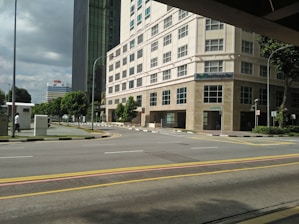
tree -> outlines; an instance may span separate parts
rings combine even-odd
[[[123,118],[124,109],[124,105],[121,103],[120,102],[117,106],[116,111],[115,109],[115,114],[117,118],[117,120],[121,121]]]
[[[26,89],[22,88],[15,87],[15,102],[31,103],[31,96]],[[9,101],[12,102],[12,90],[10,90],[8,94],[9,98]]]
[[[135,102],[133,98],[131,95],[128,99],[124,108],[123,117],[124,120],[128,122],[133,121],[131,120],[137,116],[137,111],[136,111],[138,104],[136,101]]]
[[[79,91],[74,91],[67,93],[62,99],[61,103],[62,107],[62,111],[63,110],[68,112],[68,115],[74,115],[77,119],[79,125],[79,120],[78,118],[82,115],[86,115],[88,107],[88,103],[86,95],[83,92]]]
[[[0,88],[0,105],[3,105],[5,101],[5,94]]]
[[[291,86],[293,81],[297,78],[299,78],[299,47],[290,45],[289,46],[282,42],[272,39],[268,37],[262,36],[259,41],[261,48],[261,54],[266,57],[269,57],[272,53],[271,62],[275,67],[277,72],[281,73],[281,74],[284,79],[284,90],[283,99],[280,106],[279,105],[278,114],[276,118],[278,122],[280,127],[284,126],[287,109],[286,107],[287,103],[287,98],[288,92]],[[277,49],[284,47],[285,46],[287,47],[272,54]]]
[[[59,120],[59,124],[60,123],[61,117],[66,113],[68,112],[64,110],[63,111],[62,104],[62,99],[64,98],[59,97],[55,99],[50,102],[49,105],[50,114],[56,116],[58,116]]]

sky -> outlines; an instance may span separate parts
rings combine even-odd
[[[16,58],[16,86],[27,90],[31,96],[33,103],[39,103],[46,102],[46,92],[47,82],[51,83],[57,79],[71,84],[72,64],[73,7],[73,0],[17,0],[17,7]],[[14,18],[15,0],[0,0],[0,89],[6,93],[12,85],[13,79],[13,60],[14,38]]]

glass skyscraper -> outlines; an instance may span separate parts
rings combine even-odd
[[[95,84],[94,88],[95,94],[95,100],[99,101],[101,97],[101,94],[105,92],[106,72],[106,52],[118,44],[120,40],[120,8],[121,0],[74,0],[73,49],[72,80],[72,87],[73,91],[79,90],[87,93],[89,100],[91,99],[93,70],[93,66],[94,62],[97,58],[101,57],[98,61],[95,74]]]

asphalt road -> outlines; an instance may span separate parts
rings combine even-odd
[[[178,133],[167,130],[156,133],[147,133],[115,128],[104,128],[110,132],[119,133],[118,137],[109,139],[16,143],[0,143],[0,223],[185,223],[234,223],[286,209],[297,207],[299,203],[299,138],[231,138]]]

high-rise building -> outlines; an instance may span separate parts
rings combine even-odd
[[[249,130],[257,124],[267,126],[267,58],[260,57],[260,47],[257,40],[259,35],[224,23],[150,0],[122,0],[122,7],[121,40],[120,44],[108,52],[106,94],[106,111],[107,121],[115,121],[115,109],[119,103],[125,104],[129,96],[133,96],[138,103],[138,117],[133,121],[143,126],[156,126],[184,128],[190,130],[205,130],[220,129],[226,131]],[[275,72],[275,68],[271,66],[270,73],[270,111],[276,111],[283,99],[284,81],[282,75]],[[294,82],[289,93],[291,103],[288,106],[288,113],[299,115],[299,82]]]
[[[61,80],[54,80],[53,83],[47,83],[46,101],[49,102],[50,102],[55,99],[59,97],[63,97],[64,95],[72,90],[71,85],[67,83],[61,82]]]
[[[110,49],[119,44],[120,32],[120,0],[74,0],[73,47],[72,79],[72,87],[74,91],[80,90],[87,93],[89,99],[91,99],[91,95],[93,80],[93,64],[98,57],[99,59],[95,67],[95,80],[94,91],[96,100],[100,100],[101,93],[105,91],[106,69],[106,52]]]

